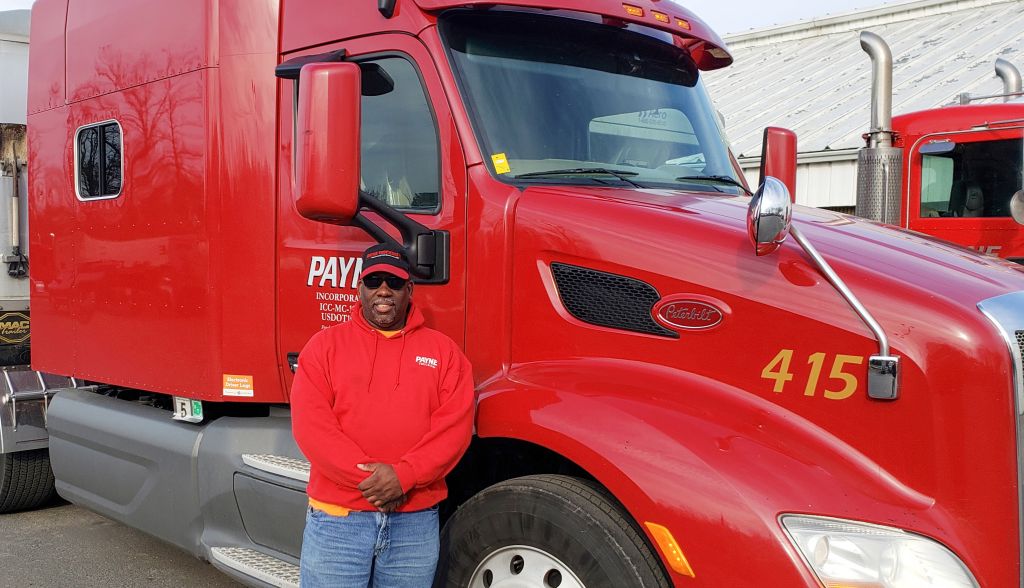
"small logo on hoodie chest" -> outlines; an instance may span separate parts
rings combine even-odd
[[[416,356],[416,362],[418,365],[432,368],[436,369],[438,366],[438,361],[437,359],[424,356]]]

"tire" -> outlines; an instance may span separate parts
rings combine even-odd
[[[0,514],[36,508],[50,501],[55,497],[54,480],[47,449],[41,449],[5,454],[0,454]]]
[[[443,529],[435,588],[501,588],[506,585],[542,588],[661,588],[671,586],[659,562],[637,528],[604,489],[591,482],[577,478],[555,475],[538,475],[512,479],[489,487],[471,498],[456,511]]]

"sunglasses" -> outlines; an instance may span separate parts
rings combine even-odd
[[[366,276],[362,280],[363,284],[369,289],[374,290],[380,287],[386,282],[390,290],[398,290],[404,288],[409,280],[388,274],[379,273]]]

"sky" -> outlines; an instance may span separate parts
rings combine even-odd
[[[721,35],[768,27],[774,25],[789,24],[801,20],[845,13],[857,10],[864,10],[898,2],[882,0],[820,0],[816,2],[800,0],[674,0],[693,12],[708,24]]]
[[[855,10],[870,8],[893,2],[882,0],[821,0],[815,1],[797,0],[673,0],[694,12],[721,35],[740,32],[755,28],[761,28],[778,24],[787,24],[800,20],[838,14]],[[27,8],[31,6],[33,0],[0,0],[0,10]]]
[[[33,0],[0,0],[0,11],[7,10],[13,10],[17,9],[30,8]]]

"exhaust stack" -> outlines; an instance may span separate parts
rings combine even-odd
[[[871,119],[871,127],[869,131],[868,147],[892,147],[892,77],[893,61],[891,51],[887,44],[880,36],[865,30],[860,35],[860,43],[863,50],[867,52],[872,62]]]
[[[893,147],[892,112],[892,78],[893,60],[890,48],[880,36],[864,30],[860,35],[860,43],[863,50],[867,52],[872,61],[871,124],[867,139],[867,146],[858,153],[858,169],[856,215],[889,224],[900,224],[900,214],[903,154],[901,149]]]
[[[1022,91],[1022,79],[1019,70],[1010,62],[1002,58],[997,58],[995,62],[995,73],[1003,82],[1003,101],[1008,102],[1015,95],[1019,95]]]

